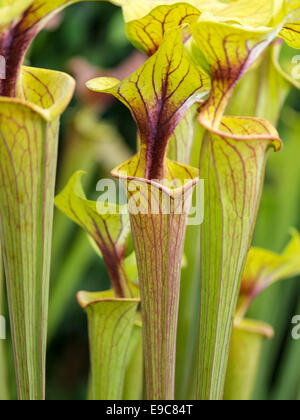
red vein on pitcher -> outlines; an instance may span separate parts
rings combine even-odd
[[[246,118],[224,117],[220,126],[222,130],[209,130],[202,143],[200,166],[200,177],[205,180],[206,195],[205,208],[206,217],[201,228],[201,303],[197,397],[204,400],[217,400],[222,398],[235,311],[243,272],[255,225],[260,202],[268,152],[272,146],[278,150],[282,145],[275,129],[265,120]]]
[[[183,34],[183,41],[185,42],[191,35],[189,28],[189,25],[197,20],[201,14],[199,10],[187,3],[180,3],[170,6],[159,6],[152,10],[148,15],[141,19],[131,21],[127,23],[126,30],[127,36],[134,46],[144,52],[149,56],[152,56],[158,49],[168,31],[173,30],[179,27],[185,27]]]
[[[23,67],[23,89],[25,100],[10,98],[0,98],[0,132],[1,138],[0,147],[1,151],[0,168],[1,236],[4,247],[4,259],[8,292],[18,387],[19,399],[43,399],[45,395],[45,366],[50,264],[53,206],[58,137],[59,117],[70,101],[74,88],[73,78],[61,73]]]
[[[80,1],[88,1],[86,0],[24,0],[19,2],[20,5],[15,5],[8,19],[1,24],[0,19],[0,54],[6,59],[6,80],[0,80],[0,96],[9,96],[13,97],[17,95],[17,83],[23,61],[26,53],[32,41],[54,15],[59,12],[64,8]],[[94,0],[98,2],[103,0]]]

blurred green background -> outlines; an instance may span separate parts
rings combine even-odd
[[[71,400],[86,399],[89,361],[86,315],[76,302],[76,292],[80,290],[98,291],[106,289],[109,285],[108,275],[101,259],[92,251],[86,236],[63,216],[56,212],[54,233],[49,324],[49,347],[47,357],[47,400]],[[140,65],[143,57],[135,55],[124,67],[118,67],[134,53],[133,48],[126,39],[121,11],[112,5],[104,3],[87,3],[70,7],[46,30],[37,37],[28,55],[27,64],[38,67],[66,71],[75,75],[81,82],[94,76],[106,74],[107,69],[119,69],[122,75]],[[64,186],[72,172],[81,169],[86,170],[86,190],[89,198],[97,198],[95,185],[101,176],[107,176],[109,170],[134,152],[136,139],[135,126],[129,113],[124,106],[117,102],[109,102],[103,96],[99,101],[86,93],[80,84],[77,94],[62,119],[57,192]],[[255,236],[255,245],[279,252],[288,241],[290,227],[300,228],[300,137],[300,94],[295,88],[290,94],[280,119],[279,130],[285,143],[284,150],[270,159],[263,201]],[[255,399],[300,399],[300,343],[291,339],[292,317],[300,312],[300,280],[296,279],[275,286],[261,295],[252,307],[250,316],[270,323],[275,327],[276,339],[266,344],[256,390]],[[15,381],[12,367],[12,354],[9,350],[8,376],[11,398],[15,397]],[[7,340],[6,349],[10,346]]]

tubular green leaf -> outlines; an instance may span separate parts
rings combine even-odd
[[[229,360],[225,387],[224,400],[231,401],[247,401],[251,400],[262,350],[265,339],[272,339],[274,336],[274,331],[269,325],[256,321],[246,319],[235,326],[232,338],[230,355]]]
[[[282,116],[282,120],[286,123],[280,126],[285,145],[283,149],[279,154],[274,154],[269,163],[269,172],[272,177],[272,183],[268,184],[260,214],[255,241],[263,247],[280,252],[287,240],[287,234],[291,226],[297,226],[299,219],[298,205],[300,198],[300,174],[298,168],[298,156],[300,151],[299,136],[299,115],[287,107]],[[250,316],[255,319],[263,319],[272,325],[276,325],[276,336],[272,343],[265,343],[258,379],[256,384],[254,398],[261,400],[269,398],[267,385],[270,381],[277,363],[278,357],[281,353],[282,345],[286,332],[286,326],[291,320],[291,307],[290,303],[298,292],[297,282],[281,283],[271,288],[256,298],[250,309]],[[299,379],[298,372],[294,365],[292,369],[287,367],[286,375],[296,383]],[[292,346],[297,348],[297,343],[292,340]],[[287,372],[291,372],[294,378]],[[290,394],[293,400],[294,395]],[[276,225],[276,231],[273,230]],[[299,312],[294,312],[293,315]]]
[[[198,170],[171,161],[166,158],[169,141],[179,123],[196,100],[207,94],[209,85],[207,77],[198,71],[185,56],[180,29],[167,33],[157,52],[136,72],[121,83],[113,79],[95,79],[88,83],[88,87],[96,91],[110,93],[114,95],[130,109],[137,124],[141,141],[141,148],[137,155],[117,168],[112,172],[113,176],[121,178],[124,182],[128,193],[130,218],[138,269],[141,295],[146,384],[148,399],[174,399],[174,383],[177,322],[181,267],[187,217],[193,189],[198,180]]]
[[[82,308],[86,310],[88,318],[90,347],[92,378],[92,394],[91,396],[93,400],[120,400],[122,398],[127,352],[136,316],[139,300],[135,299],[118,299],[113,297],[115,293],[111,292],[94,293],[80,292],[78,295],[78,301]]]
[[[280,148],[281,142],[275,129],[267,121],[244,118],[234,118],[224,117],[221,123],[223,131],[211,130],[207,132],[202,143],[200,162],[200,177],[205,180],[205,218],[201,228],[201,266],[200,325],[197,398],[205,400],[217,400],[222,399],[234,317],[243,273],[256,221],[261,196],[267,158],[270,147]]]
[[[142,307],[143,334],[147,398],[151,400],[169,400],[174,398],[175,365],[177,325],[180,285],[181,265],[188,212],[194,186],[198,179],[198,170],[170,162],[168,162],[171,174],[177,179],[182,179],[184,170],[185,177],[190,179],[186,186],[170,189],[156,182],[130,176],[132,168],[132,161],[128,161],[126,169],[124,165],[114,171],[112,175],[121,177],[127,186],[131,224],[138,269]]]
[[[63,73],[27,68],[23,68],[22,77],[22,99],[0,98],[0,191],[1,213],[0,230],[3,249],[15,359],[19,399],[42,399],[45,395],[45,363],[48,305],[50,256],[51,246],[54,190],[57,156],[59,117],[70,101],[74,88],[74,80]]]

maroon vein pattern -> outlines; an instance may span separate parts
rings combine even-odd
[[[57,155],[57,145],[59,121],[57,116],[52,122],[48,122],[37,113],[32,110],[29,105],[2,99],[0,105],[0,230],[7,284],[16,367],[17,380],[20,399],[42,399],[45,395],[45,364],[49,285],[49,275],[52,233],[53,205]],[[38,107],[44,102],[49,107],[55,104],[56,98],[46,89],[42,80],[35,76],[35,85],[39,98]],[[60,90],[64,90],[64,98],[70,98],[71,85],[68,91],[61,80]]]
[[[280,33],[280,36],[290,45],[294,48],[300,49],[300,23],[294,23],[285,26]]]
[[[155,204],[158,214],[143,214],[133,210],[135,203],[131,204],[131,214],[131,223],[133,236],[137,259],[139,276],[142,307],[143,333],[147,395],[147,399],[162,400],[174,399],[175,364],[177,324],[180,286],[181,266],[183,252],[187,215],[185,211],[178,215],[177,206],[182,205],[182,200],[171,200],[170,214],[165,214],[164,199],[169,202],[170,196],[157,190],[152,189],[151,196],[155,196],[160,202]],[[185,200],[191,200],[192,187],[186,192]],[[140,211],[142,199],[138,202]]]
[[[198,365],[199,371],[197,389],[197,398],[204,400],[216,400],[222,398],[234,317],[243,270],[245,266],[247,255],[251,242],[261,197],[268,151],[273,141],[277,141],[274,130],[270,130],[271,126],[262,120],[234,119],[228,119],[222,121],[223,134],[208,133],[205,137],[202,146],[200,168],[200,178],[205,180],[205,218],[201,230],[201,295],[200,336],[199,343],[200,347]],[[232,130],[236,130],[237,126],[230,127],[235,124],[240,125],[239,135],[234,136]]]
[[[117,297],[132,297],[132,293],[129,286],[129,282],[124,269],[124,257],[126,245],[130,232],[130,225],[128,215],[106,214],[102,215],[100,210],[97,209],[96,203],[90,202],[84,198],[77,195],[75,191],[68,191],[70,186],[67,186],[65,191],[55,198],[55,202],[56,206],[89,234],[95,243],[101,253],[109,273],[110,279],[115,293]],[[118,212],[117,208],[110,211]],[[70,184],[74,181],[71,179]],[[74,177],[78,176],[75,173]]]
[[[203,95],[204,80],[200,73],[190,64],[184,53],[180,31],[175,31],[168,35],[156,54],[148,60],[144,66],[114,89],[110,91],[123,102],[131,111],[139,130],[142,146],[142,156],[140,164],[145,165],[144,172],[144,177],[148,179],[161,179],[164,175],[164,162],[167,150],[168,142],[176,127],[194,102]]]
[[[248,32],[242,29],[220,24],[208,22],[199,22],[195,27],[194,35],[195,39],[211,68],[212,76],[212,88],[210,96],[200,115],[202,120],[206,121],[213,127],[218,127],[221,120],[230,97],[236,84],[253,63],[256,59],[269,44],[272,39],[265,33],[256,33]]]
[[[188,4],[182,4],[184,3],[170,6],[160,6],[156,8],[147,16],[141,19],[132,21],[127,24],[126,31],[128,37],[136,47],[151,56],[157,51],[166,33],[167,32],[176,28],[191,24],[197,20],[200,15],[200,11]],[[187,26],[183,32],[183,40],[186,41],[190,36],[190,32]]]
[[[138,306],[138,302],[124,299],[120,300],[105,300],[93,303],[88,306],[86,310],[88,315],[92,376],[92,400],[121,400],[123,391],[124,378],[127,360],[126,356],[133,327],[136,317],[136,311]]]
[[[0,32],[0,53],[6,60],[6,80],[0,80],[0,96],[15,97],[17,94],[17,80],[19,75],[26,51],[35,37],[44,26],[55,11],[59,12],[62,8],[81,0],[55,0],[51,1],[41,0],[35,0],[33,4],[24,12],[20,20],[13,24],[7,29]]]
[[[15,349],[15,359],[18,367],[17,380],[19,388],[27,389],[29,398],[38,398],[44,397],[45,354],[46,350],[46,332],[44,323],[47,319],[48,307],[48,284],[42,280],[49,277],[52,232],[53,204],[57,154],[58,120],[48,125],[38,116],[24,107],[15,112],[15,105],[0,104],[0,197],[1,207],[0,211],[1,231],[10,310],[13,341],[19,345]],[[34,371],[36,376],[33,384],[29,379],[26,364]],[[40,342],[35,342],[37,336]]]

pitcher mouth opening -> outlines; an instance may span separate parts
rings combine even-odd
[[[23,66],[18,84],[18,93],[17,97],[8,97],[0,96],[0,103],[11,103],[28,108],[39,115],[46,121],[51,122],[60,116],[65,110],[69,104],[73,96],[75,88],[75,80],[67,74],[62,72],[37,68]],[[40,87],[36,92],[32,87],[34,84]]]

